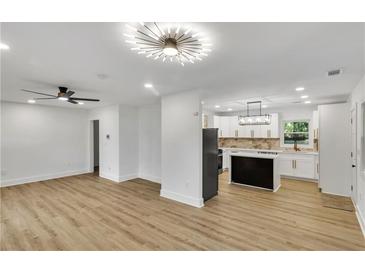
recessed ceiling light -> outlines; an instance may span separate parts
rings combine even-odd
[[[154,86],[152,84],[148,83],[144,84],[144,87],[147,88],[151,88]]]
[[[68,101],[68,98],[66,97],[58,97],[58,100],[64,101]]]
[[[303,103],[308,104],[312,103],[310,102],[312,101],[306,101]]]
[[[29,99],[27,102],[31,104],[33,104],[37,102],[33,99]]]
[[[201,104],[204,105],[206,103],[203,101],[201,101]]]
[[[262,105],[262,108],[267,108],[267,105]]]
[[[309,97],[308,95],[303,95],[302,94],[301,99],[305,99]]]
[[[302,91],[306,89],[303,87],[298,87],[294,90],[298,91]]]
[[[78,102],[79,105],[83,105],[85,103],[83,102]]]
[[[8,50],[10,47],[7,45],[3,43],[0,43],[0,50]]]
[[[215,105],[215,108],[220,108],[220,106],[219,105]]]
[[[98,76],[97,77],[101,80],[105,80],[108,76],[106,74],[100,73],[96,75]]]
[[[232,108],[228,108],[227,111],[232,111]]]

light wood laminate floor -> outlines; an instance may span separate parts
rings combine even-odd
[[[4,188],[1,189],[1,250],[7,250],[365,250],[365,242],[354,212],[350,212],[326,207],[321,204],[323,194],[319,193],[315,183],[287,180],[282,180],[282,188],[276,193],[234,185],[227,185],[227,173],[220,176],[219,196],[207,201],[204,208],[196,208],[159,197],[160,185],[139,179],[117,184],[90,174],[70,177]]]

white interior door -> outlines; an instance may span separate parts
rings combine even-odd
[[[356,108],[355,108],[351,110],[351,154],[352,174],[352,179],[351,184],[352,184],[351,188],[352,192],[351,191],[351,196],[354,202],[357,203],[357,165],[356,167],[357,161],[357,129],[356,131],[357,125],[357,117]]]

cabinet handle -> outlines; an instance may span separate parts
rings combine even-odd
[[[294,160],[295,162],[295,170],[297,168],[297,164],[296,160]]]
[[[313,133],[313,138],[316,139],[316,130],[314,128]]]
[[[317,175],[319,172],[319,163],[317,163]]]
[[[292,160],[292,167],[294,170],[294,160]]]

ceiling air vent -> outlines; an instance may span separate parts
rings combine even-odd
[[[340,69],[334,69],[336,70],[331,70],[327,72],[327,76],[331,77],[332,76],[336,76],[341,74],[342,72],[342,70]]]

